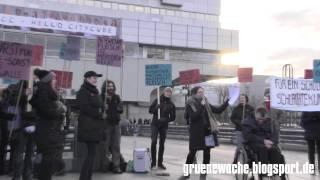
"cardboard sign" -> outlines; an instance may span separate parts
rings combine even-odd
[[[42,66],[43,64],[43,60],[44,50],[43,46],[35,45],[33,45],[32,50],[32,66]]]
[[[304,74],[304,78],[307,79],[313,79],[313,70],[311,69],[306,69]]]
[[[180,76],[179,79],[181,84],[186,84],[184,85],[188,84],[197,83],[200,81],[200,70],[198,69],[192,69],[194,70],[181,71],[179,72]]]
[[[73,72],[61,71],[56,70],[52,70],[56,75],[57,83],[57,87],[60,88],[72,88],[72,82],[73,76]]]
[[[253,68],[239,68],[238,71],[238,81],[241,83],[245,83],[254,81],[253,80]]]
[[[12,79],[24,80],[28,80],[29,78],[30,69],[32,64],[32,49],[33,49],[32,45],[29,45],[16,43],[0,41],[0,77]]]
[[[313,61],[313,80],[316,82],[320,82],[320,60],[316,59]]]
[[[98,37],[97,41],[96,56],[96,62],[97,64],[115,66],[120,67],[123,56],[123,40],[117,38],[103,37]]]
[[[270,83],[270,87],[271,107],[278,109],[286,110],[291,111],[319,111],[320,107],[320,83],[316,82],[312,80],[300,79],[293,79],[281,78],[273,77]]]
[[[152,65],[146,65],[145,68],[145,84],[148,86],[157,86],[166,85],[168,86],[172,84],[172,65],[170,64],[154,64]]]

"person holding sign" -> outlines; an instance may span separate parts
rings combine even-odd
[[[157,145],[158,133],[160,136],[159,142],[158,163],[158,168],[165,170],[166,168],[163,163],[164,146],[168,128],[168,123],[174,121],[176,117],[176,109],[174,104],[171,99],[172,93],[172,89],[171,87],[167,87],[164,89],[164,93],[160,96],[160,106],[158,103],[158,99],[155,99],[149,108],[149,114],[153,114],[153,118],[151,126],[151,153],[152,159],[151,168],[154,168],[156,165],[156,159]],[[158,109],[160,109],[160,117],[158,117]]]
[[[80,112],[78,120],[78,141],[86,144],[87,148],[87,155],[81,169],[80,180],[91,180],[96,153],[98,143],[102,141],[104,136],[103,129],[104,131],[104,123],[102,118],[103,110],[103,102],[97,88],[97,78],[103,76],[93,71],[89,71],[84,74],[84,82],[81,87],[77,94],[76,100],[79,108]]]
[[[38,180],[51,180],[53,174],[55,169],[56,164],[62,160],[60,155],[63,150],[63,146],[64,136],[62,130],[64,116],[66,109],[64,105],[60,102],[58,98],[58,94],[56,86],[56,80],[54,72],[44,70],[40,70],[35,72],[39,79],[37,90],[33,95],[30,101],[33,109],[36,113],[39,119],[36,125],[35,137],[37,148],[38,153],[41,154],[42,158],[39,171]]]
[[[242,145],[243,141],[242,134],[241,130],[242,130],[241,124],[245,117],[246,117],[253,114],[254,112],[254,108],[247,103],[249,103],[249,99],[247,95],[243,94],[242,94],[239,99],[240,102],[238,106],[237,106],[233,109],[232,114],[230,118],[232,123],[235,125],[235,129],[236,143],[239,148]]]
[[[229,103],[229,99],[224,102],[220,107],[215,107],[208,103],[208,99],[204,95],[204,89],[198,85],[191,90],[191,97],[188,101],[186,107],[186,112],[189,119],[190,124],[189,137],[189,153],[186,160],[186,164],[193,164],[197,150],[203,150],[203,164],[210,164],[210,149],[215,147],[219,145],[217,137],[218,131],[218,124],[217,120],[214,116],[214,113],[221,113],[228,107]],[[181,179],[187,178],[191,175],[185,177],[184,175]]]
[[[110,148],[112,156],[112,165],[113,165],[112,169],[113,173],[117,174],[121,174],[122,172],[120,165],[121,154],[120,151],[120,146],[121,132],[119,123],[121,119],[119,115],[123,113],[123,105],[120,96],[116,94],[116,87],[114,82],[109,80],[107,80],[103,83],[101,91],[101,96],[103,100],[103,118],[106,124],[106,131],[105,129],[106,134],[106,138],[105,147],[106,153],[103,154],[108,154]]]

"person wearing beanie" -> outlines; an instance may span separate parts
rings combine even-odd
[[[78,128],[78,132],[77,137],[79,142],[84,142],[87,148],[87,152],[85,160],[82,165],[80,176],[79,180],[91,180],[96,156],[97,147],[100,142],[104,139],[104,124],[102,116],[103,112],[103,102],[98,90],[97,85],[98,78],[103,76],[93,71],[89,71],[84,74],[84,81],[80,89],[77,93],[76,100],[79,109]]]
[[[64,115],[66,110],[62,103],[60,103],[56,86],[56,81],[54,72],[43,70],[35,70],[34,73],[39,79],[36,91],[29,102],[32,106],[33,110],[38,117],[35,134],[35,139],[37,147],[37,152],[41,155],[42,159],[40,165],[38,177],[39,180],[51,180],[53,172],[54,173],[57,162],[61,162],[61,157],[60,155],[63,150],[63,144],[64,138],[62,130]]]
[[[152,158],[151,167],[152,168],[156,167],[156,161],[159,169],[165,170],[166,168],[163,163],[163,159],[164,151],[165,147],[164,146],[168,128],[168,123],[174,121],[176,117],[176,108],[174,104],[171,99],[172,93],[172,89],[171,87],[167,87],[164,89],[164,93],[160,96],[160,106],[158,103],[158,99],[155,99],[149,108],[149,113],[154,115],[153,116],[153,117],[151,125],[151,154]],[[160,136],[159,144],[158,161],[156,160],[157,145],[158,133]],[[158,113],[158,109],[160,109],[160,118],[158,114]]]
[[[115,174],[121,174],[123,170],[121,167],[121,155],[120,146],[121,132],[119,123],[121,119],[119,115],[123,113],[123,104],[120,97],[116,92],[116,87],[114,82],[110,80],[106,80],[103,84],[101,90],[101,96],[103,100],[104,112],[104,119],[106,123],[106,139],[104,149],[106,152],[105,154],[112,154],[112,165],[107,169],[111,169]],[[108,160],[105,159],[104,165],[108,166]]]

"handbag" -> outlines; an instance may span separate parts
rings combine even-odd
[[[219,144],[217,136],[215,133],[212,133],[206,136],[205,137],[205,143],[206,147],[215,148],[213,147],[219,146]]]

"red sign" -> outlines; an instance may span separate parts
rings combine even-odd
[[[43,46],[35,45],[33,45],[32,50],[32,65],[35,66],[42,66],[43,64],[43,55],[44,51],[43,50]]]
[[[24,80],[28,80],[31,66],[32,58],[32,45],[29,45],[16,43],[0,41],[0,77],[12,79]]]
[[[73,72],[61,71],[56,70],[52,70],[56,75],[57,83],[57,87],[60,88],[72,88],[72,82],[73,76]]]
[[[239,68],[238,71],[238,81],[241,83],[245,83],[254,81],[253,80],[253,68]]]
[[[313,70],[311,69],[306,69],[304,74],[304,78],[307,79],[313,79]]]
[[[179,72],[180,76],[179,79],[181,84],[189,84],[196,83],[200,81],[200,70],[198,69],[192,69],[194,70],[181,71]]]

